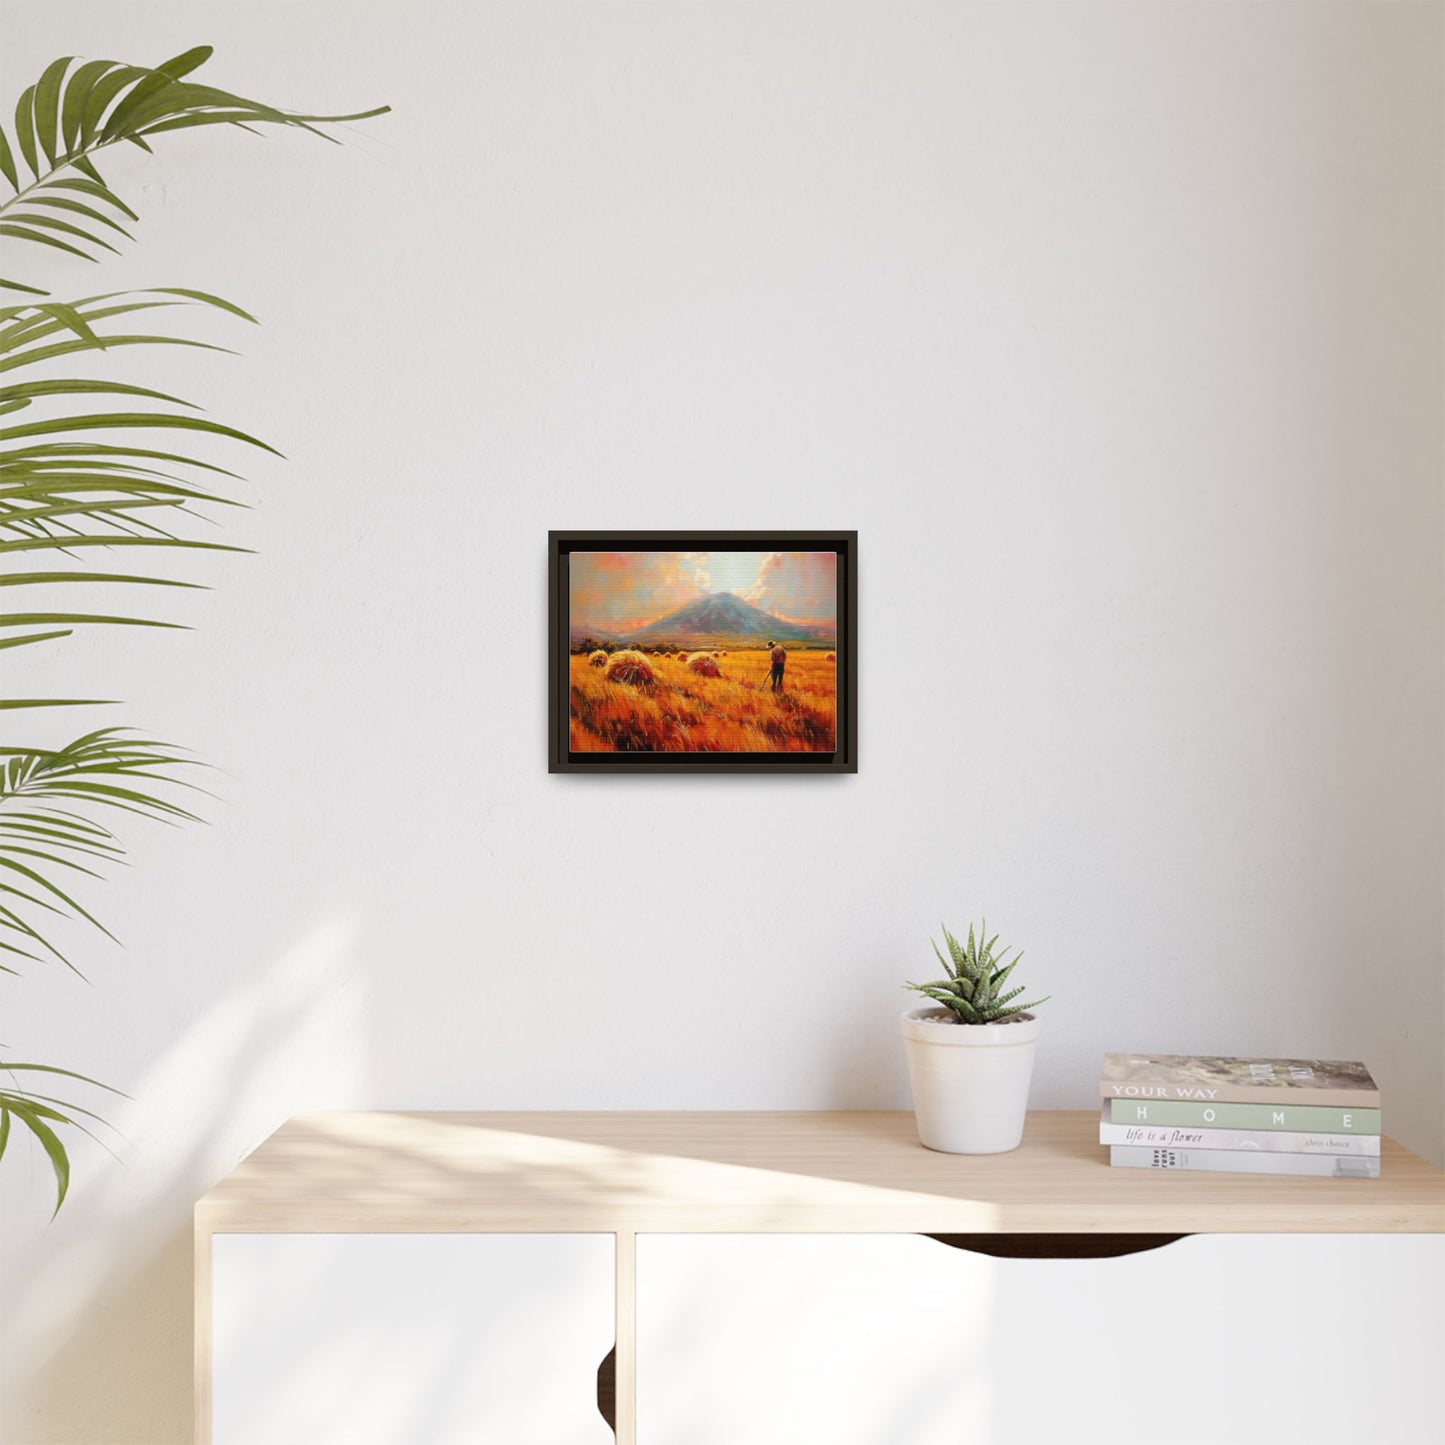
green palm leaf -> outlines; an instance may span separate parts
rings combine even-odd
[[[18,1121],[39,1143],[49,1162],[56,1184],[57,1197],[54,1212],[58,1213],[68,1191],[71,1173],[68,1151],[55,1129],[55,1125],[76,1128],[93,1138],[97,1137],[82,1120],[88,1120],[104,1125],[105,1121],[96,1112],[63,1099],[20,1086],[17,1076],[38,1073],[54,1078],[75,1081],[123,1097],[119,1091],[75,1071],[31,1062],[0,1061],[0,1075],[8,1075],[12,1084],[0,1086],[0,1160],[4,1156],[14,1137],[12,1121]]]
[[[135,293],[103,293],[71,303],[49,302],[0,308],[0,365],[12,368],[0,392],[0,411],[25,411],[25,419],[0,429],[0,555],[58,552],[77,564],[110,557],[118,547],[158,559],[168,551],[240,552],[244,549],[193,535],[200,508],[241,505],[240,500],[194,482],[198,475],[235,478],[237,474],[192,449],[172,450],[123,441],[126,432],[152,432],[188,442],[193,438],[252,447],[279,455],[272,446],[242,430],[197,414],[186,398],[126,382],[80,377],[31,376],[32,370],[58,352],[106,352],[117,339],[113,330],[135,311],[163,307],[231,315],[250,321],[249,313],[225,299],[188,287]],[[0,640],[3,649],[63,643],[78,625],[181,625],[162,619],[128,617],[105,608],[48,613],[48,626]],[[0,587],[84,582],[193,588],[162,571],[86,572],[35,568],[5,571]],[[91,396],[121,396],[165,409],[92,412],[84,403]],[[7,700],[11,709],[86,702],[90,700],[13,697]],[[29,419],[42,406],[60,414]],[[155,337],[155,344],[173,344],[179,337]]]
[[[47,931],[51,925],[35,916],[34,907],[54,916],[81,920],[111,936],[100,920],[38,866],[45,861],[98,879],[103,875],[78,860],[82,857],[122,861],[123,850],[109,830],[76,817],[71,805],[78,801],[90,806],[139,814],[163,821],[196,821],[196,815],[177,802],[177,790],[197,788],[182,773],[196,764],[176,747],[137,736],[121,728],[95,730],[55,751],[28,750],[9,755],[0,766],[0,884],[20,901],[9,904],[9,918],[0,918],[0,928],[20,933],[73,968]]]
[[[59,1212],[69,1188],[70,1170],[68,1151],[42,1115],[47,1115],[62,1123],[73,1122],[57,1111],[49,1110],[13,1095],[5,1095],[2,1112],[7,1124],[11,1116],[20,1120],[40,1142],[52,1165],[57,1185],[57,1198],[52,1217]]]
[[[329,140],[325,125],[370,118],[386,112],[388,106],[351,114],[315,115],[288,111],[186,78],[209,59],[213,49],[200,45],[153,68],[95,59],[75,65],[75,57],[64,57],[49,64],[36,84],[23,93],[14,114],[14,146],[0,125],[0,174],[13,193],[0,203],[0,236],[92,261],[94,249],[115,250],[103,232],[129,236],[110,211],[137,218],[103,180],[94,159],[105,148],[125,141],[149,152],[149,137],[198,126],[225,125],[251,131],[266,125],[300,129]],[[39,290],[28,282],[2,281],[0,285],[31,294]],[[95,205],[75,201],[76,192],[86,195]],[[47,212],[65,211],[67,220]]]

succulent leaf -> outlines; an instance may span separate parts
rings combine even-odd
[[[951,978],[957,977],[957,971],[949,959],[945,958],[944,954],[940,951],[936,942],[930,940],[931,945],[941,964],[942,964],[947,975]]]
[[[1048,1002],[1050,995],[1027,1004],[1013,1002],[1026,990],[1021,985],[1005,991],[1003,986],[1024,954],[1017,952],[1010,957],[1008,949],[995,955],[999,935],[989,935],[984,922],[976,929],[970,923],[966,943],[961,943],[945,925],[941,925],[947,956],[934,941],[929,942],[949,977],[922,984],[906,983],[906,988],[923,994],[952,1011],[959,1023],[977,1025],[1007,1020]]]
[[[964,974],[968,971],[969,960],[965,951],[954,936],[944,926],[943,931],[948,950],[959,974]]]

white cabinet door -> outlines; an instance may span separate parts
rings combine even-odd
[[[526,1445],[609,1445],[614,1438],[596,1406],[596,1372],[614,1337],[614,1241],[612,1235],[217,1234],[213,1241],[213,1445]]]
[[[1445,1336],[1445,1236],[1195,1236],[1142,1254],[1095,1260],[993,1259],[915,1236],[805,1235],[649,1235],[638,1238],[638,1445],[1041,1445],[1041,1441],[1079,1445],[1275,1445],[1288,1440],[1320,1445],[1437,1445],[1445,1412],[1439,1344]]]

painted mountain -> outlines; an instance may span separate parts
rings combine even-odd
[[[786,621],[755,607],[730,592],[720,592],[695,600],[621,639],[631,643],[676,644],[726,643],[733,646],[761,646],[770,639],[781,641],[831,643],[835,640],[835,628]]]

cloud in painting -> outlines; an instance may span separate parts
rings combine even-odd
[[[832,552],[773,552],[762,557],[755,582],[740,594],[747,601],[773,615],[792,621],[823,624],[836,622],[836,554]]]
[[[628,632],[710,593],[713,589],[705,553],[657,552],[572,552],[568,563],[569,609],[572,628],[590,631],[602,636]]]

